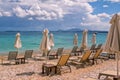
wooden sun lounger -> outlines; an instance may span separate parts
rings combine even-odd
[[[101,76],[106,76],[106,78],[110,77],[114,77],[113,78],[117,76],[117,71],[108,70],[100,73],[99,74],[98,78],[99,80]]]
[[[72,55],[76,55],[76,52],[78,48],[78,46],[74,46],[73,49],[72,49],[70,54]]]
[[[84,67],[84,65],[87,61],[88,63],[88,59],[91,54],[91,51],[89,50],[85,52],[82,57],[76,60],[72,59],[74,60],[70,60],[70,63],[77,65],[76,68],[79,68],[80,66]]]
[[[4,59],[7,57],[2,57],[1,60],[2,64],[4,64],[4,60],[10,61],[8,62],[10,63],[14,61],[16,65],[17,63],[18,65],[17,54],[18,56],[18,51],[9,51],[9,53],[7,59]]]
[[[101,60],[103,59],[99,57],[102,51],[102,49],[98,49],[94,55],[92,56],[94,57],[90,57],[89,60],[92,60],[92,64],[95,64],[95,60],[97,64],[97,59],[101,59]]]
[[[59,57],[62,53],[64,48],[58,48],[56,53],[52,53],[48,55],[49,59],[58,59],[58,55]]]
[[[71,68],[67,63],[68,60],[70,56],[70,54],[62,54],[60,58],[57,63],[51,62],[53,63],[48,62],[50,63],[46,63],[42,65],[42,73],[44,74],[46,72],[48,76],[50,74],[54,67],[55,73],[59,73],[61,74],[61,70],[62,66],[67,66],[70,70],[71,73]],[[59,69],[59,72],[58,71]]]

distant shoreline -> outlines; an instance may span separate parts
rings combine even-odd
[[[78,31],[66,30],[59,30],[57,31],[50,31],[53,32],[83,32],[78,30]],[[41,31],[0,31],[1,32],[43,32]],[[93,32],[104,33],[108,33],[108,31],[87,31],[89,32]]]

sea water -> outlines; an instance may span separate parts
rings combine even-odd
[[[17,31],[7,31],[5,32],[0,32],[0,53],[8,52],[10,51],[17,50],[14,47],[15,40],[16,36],[16,33],[19,32],[21,34],[20,39],[21,37],[22,46],[23,47],[18,50],[22,51],[30,49],[35,50],[39,50],[40,43],[42,39],[42,32],[40,31],[19,31],[21,32]],[[79,34],[78,35],[78,46],[80,47],[82,39],[82,31],[51,31],[48,33],[53,33],[54,37],[54,40],[55,46],[52,48],[56,49],[60,47],[64,47],[65,49],[69,49],[73,47],[74,46],[73,43],[73,38],[75,33]],[[99,43],[105,44],[105,41],[107,36],[107,32],[104,32],[100,31],[102,32],[97,32],[96,37],[96,44],[100,44]],[[95,32],[91,31],[88,31],[88,46],[89,48],[92,44],[91,40],[92,38],[92,34]]]

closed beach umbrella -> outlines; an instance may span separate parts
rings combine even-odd
[[[17,50],[22,47],[20,36],[20,33],[17,33],[16,36],[16,38],[14,46]]]
[[[112,17],[112,18],[110,22],[111,26],[110,30],[109,30],[106,42],[105,47],[104,51],[105,50],[107,52],[113,51],[113,52],[117,53],[117,78],[119,74],[118,61],[118,53],[120,53],[119,50],[120,52],[120,15],[116,14]]]
[[[47,52],[52,48],[50,46],[48,34],[49,33],[48,29],[44,29],[43,33],[42,40],[40,44],[40,50],[43,51],[43,55],[45,55],[46,54],[47,56]]]
[[[88,30],[85,29],[83,32],[82,40],[81,47],[83,47],[85,50],[87,47],[87,34]]]
[[[76,45],[78,44],[78,36],[76,32],[74,36],[73,44]]]
[[[51,48],[52,47],[54,46],[54,38],[52,33],[51,32],[49,40]]]
[[[95,32],[92,36],[92,41],[91,39],[92,43],[92,44],[96,44],[96,36]]]

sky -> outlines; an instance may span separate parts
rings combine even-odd
[[[0,31],[40,31],[46,28],[47,28],[52,31],[60,30],[79,29],[83,30],[86,29],[91,30],[108,31],[110,27],[110,23],[109,22],[112,16],[117,13],[119,14],[120,12],[120,0],[0,0]]]

